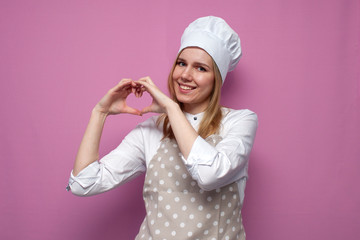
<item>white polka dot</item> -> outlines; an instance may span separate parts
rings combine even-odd
[[[188,237],[190,237],[194,234],[192,232],[188,232],[187,236],[188,234]]]
[[[226,199],[226,195],[224,195],[226,194],[222,195],[222,200],[225,200]]]
[[[150,216],[151,215],[151,211],[148,211],[147,215]]]
[[[174,157],[172,156],[168,159],[171,161],[175,160],[174,159]]]
[[[183,192],[184,194],[188,194],[188,190],[184,189]]]
[[[160,157],[159,156],[157,160],[160,161],[161,161],[162,158]]]
[[[162,201],[163,199],[162,195],[161,197],[160,195],[158,198],[159,201]]]
[[[173,175],[172,171],[171,173],[170,171],[168,174],[168,177],[172,177]]]
[[[171,208],[170,205],[166,205],[165,209],[166,208],[168,210]]]
[[[176,148],[179,146],[177,144],[173,144],[173,147]]]
[[[206,235],[210,232],[207,230],[206,230],[204,231],[204,235]]]
[[[209,212],[206,216],[207,219],[210,219],[211,218],[211,214]]]
[[[178,214],[174,213],[173,216],[174,219],[177,219],[178,218]]]
[[[194,219],[194,215],[192,214],[190,214],[189,217],[190,219]]]
[[[161,168],[165,168],[165,164],[161,164],[160,166]]]
[[[198,223],[197,226],[199,228],[203,227],[202,226],[202,223]]]
[[[214,208],[217,209],[219,209],[219,204],[216,204]]]
[[[185,223],[181,222],[183,223],[180,223],[180,227],[183,228],[185,227]]]
[[[167,193],[172,193],[172,189],[170,187],[167,191]]]
[[[237,199],[237,195],[235,193],[233,196],[233,199]]]
[[[176,231],[172,231],[171,234],[173,236],[177,235],[176,234]]]
[[[226,223],[229,224],[230,224],[230,219],[227,219]]]
[[[150,236],[148,240],[152,240],[152,236],[151,238]]]
[[[152,182],[151,178],[148,182],[150,185]]]
[[[187,208],[184,204],[182,207],[182,211],[186,211],[187,209]]]
[[[169,227],[170,223],[168,222],[166,222],[163,224],[167,227]]]
[[[164,153],[167,153],[168,151],[168,149],[166,149],[165,148]]]
[[[162,143],[161,148],[164,148],[165,146],[165,144],[163,144]]]
[[[233,187],[231,185],[229,188],[230,191],[233,191]]]
[[[153,163],[152,165],[151,163],[149,166],[150,169],[154,167]]]
[[[154,192],[157,192],[157,188],[155,186],[153,189]],[[153,199],[152,198],[152,200],[153,200]]]
[[[174,198],[175,202],[179,202],[180,200],[180,198],[178,197],[176,197]]]
[[[160,218],[162,217],[162,213],[160,212],[156,215]]]
[[[179,164],[178,166],[177,164],[175,167],[176,170],[179,170],[180,168]]]
[[[153,220],[151,220],[150,224],[151,222],[151,225],[154,225],[155,221]]]
[[[233,225],[232,230],[234,233],[236,229]]]
[[[219,233],[222,233],[223,232],[223,228],[220,228],[219,231]]]
[[[182,176],[183,179],[186,179],[187,178],[187,174],[184,173]]]
[[[225,216],[225,212],[223,210],[220,215],[223,216]]]
[[[145,229],[145,225],[143,225],[142,229],[144,230]]]
[[[211,240],[216,240],[216,238],[212,238]]]
[[[193,197],[189,200],[192,202],[196,202],[194,201],[196,200],[195,197]]]
[[[155,234],[159,235],[160,234],[160,230],[158,229],[156,229],[155,232]]]
[[[225,240],[229,240],[230,239],[228,235],[227,237],[226,235]]]
[[[203,210],[203,206],[201,205],[199,205],[198,208],[199,211],[202,211]]]
[[[218,225],[218,221],[214,221],[213,224],[213,226],[217,226]]]
[[[212,201],[212,197],[210,195],[208,198],[207,196],[207,201],[211,202]]]
[[[156,170],[154,173],[154,176],[157,176],[158,174],[158,172]]]
[[[240,222],[240,218],[237,218],[237,222],[239,223]]]
[[[144,238],[145,236],[145,234],[142,234],[141,238]]]
[[[234,217],[236,215],[236,211],[234,209],[233,213]]]
[[[229,202],[228,205],[229,209],[232,205],[231,202]]]
[[[195,186],[196,184],[195,180],[194,182],[193,180],[191,183],[192,186]]]
[[[205,190],[201,189],[200,188],[199,193],[203,194],[205,192],[203,191]]]
[[[219,193],[220,191],[219,187],[217,190],[216,188],[216,192]]]
[[[160,180],[159,182],[162,186],[164,184],[164,180]]]

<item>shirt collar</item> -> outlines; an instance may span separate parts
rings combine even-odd
[[[185,112],[184,113],[189,122],[193,125],[198,125],[201,121],[203,117],[205,112],[202,112],[197,114],[193,114]]]

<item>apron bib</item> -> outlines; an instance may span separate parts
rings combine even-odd
[[[245,236],[241,215],[241,207],[237,184],[233,183],[218,189],[210,191],[205,191],[198,187],[197,182],[191,178],[181,158],[181,154],[176,141],[167,138],[162,141],[157,152],[149,163],[144,182],[143,195],[147,213],[138,233],[136,240],[190,239],[229,240],[239,239],[244,240]],[[221,140],[221,137],[214,135],[207,138],[207,141],[214,146]]]

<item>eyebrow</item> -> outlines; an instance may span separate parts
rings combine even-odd
[[[209,69],[211,69],[210,66],[207,65],[207,64],[200,62],[194,62],[195,65],[199,65],[207,67]],[[188,62],[186,60],[180,57],[179,57],[177,61],[181,61]]]

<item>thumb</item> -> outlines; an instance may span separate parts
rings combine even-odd
[[[123,111],[125,113],[127,113],[135,115],[141,115],[142,113],[143,112],[139,110],[128,106],[126,106]]]
[[[145,114],[151,112],[153,112],[153,104],[151,104],[151,105],[146,107],[141,110],[141,114]]]

